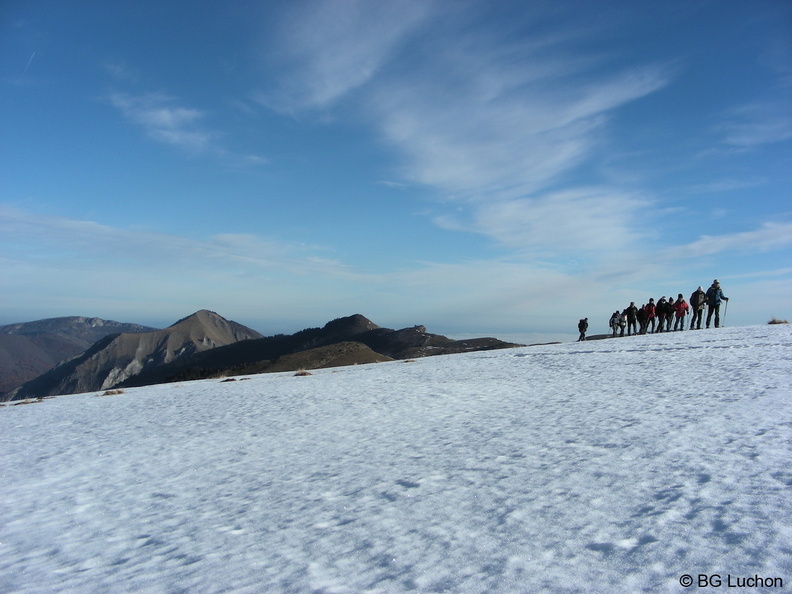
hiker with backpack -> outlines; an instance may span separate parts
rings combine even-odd
[[[706,293],[708,311],[706,323],[706,328],[709,328],[714,312],[715,322],[715,328],[718,328],[720,324],[720,319],[719,310],[722,301],[729,301],[729,299],[723,295],[720,285],[716,278],[713,283]]]
[[[697,329],[701,329],[703,310],[705,309],[707,302],[706,294],[700,285],[697,290],[690,296],[691,319],[690,326],[690,330],[694,329],[694,324]]]
[[[647,317],[646,309],[646,304],[642,304],[642,305],[639,309],[638,307],[636,316],[639,328],[639,334],[646,334],[648,322]]]
[[[667,310],[667,301],[665,296],[662,296],[657,302],[655,309],[656,319],[657,317],[657,333],[662,333],[664,330],[666,322]]]
[[[669,297],[669,299],[666,304],[666,331],[670,332],[674,315],[676,308],[676,303],[673,297]]]
[[[580,335],[578,341],[585,341],[585,334],[588,328],[588,320],[589,319],[585,318],[580,320],[578,324],[578,328]]]
[[[684,332],[685,326],[685,317],[689,311],[689,307],[682,294],[680,293],[674,305],[675,314],[674,331],[680,330]]]
[[[617,330],[619,326],[619,322],[620,314],[617,309],[611,316],[609,322],[609,326],[612,331],[612,337],[616,337]]]
[[[634,302],[631,302],[629,307],[625,309],[624,314],[626,314],[627,320],[627,335],[630,336],[631,334],[631,328],[632,330],[632,334],[638,334],[637,326],[638,310]]]

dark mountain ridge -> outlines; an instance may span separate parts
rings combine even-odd
[[[441,335],[428,333],[423,325],[399,330],[383,328],[359,314],[332,320],[322,328],[309,328],[290,335],[279,335],[241,342],[184,357],[169,364],[151,368],[119,384],[120,388],[220,376],[314,368],[308,360],[293,355],[345,342],[359,343],[367,348],[358,351],[362,357],[371,358],[371,353],[376,353],[389,359],[404,359],[447,354],[523,346],[490,338],[453,340]],[[285,369],[283,360],[290,356],[290,369]]]

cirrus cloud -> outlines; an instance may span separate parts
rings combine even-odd
[[[547,29],[511,40],[501,38],[483,22],[473,31],[470,26],[485,8],[468,5],[458,12],[440,4],[399,3],[399,10],[385,10],[372,2],[327,2],[320,6],[300,4],[281,21],[277,36],[282,50],[274,55],[286,70],[269,96],[278,99],[263,103],[279,110],[310,115],[317,108],[330,109],[342,100],[360,107],[357,111],[396,155],[401,180],[434,190],[448,207],[433,219],[443,227],[479,233],[528,253],[547,238],[546,251],[564,243],[557,238],[577,236],[586,248],[607,252],[625,246],[642,234],[630,229],[634,213],[646,204],[646,198],[616,187],[592,191],[585,185],[567,183],[565,188],[548,190],[562,178],[594,162],[608,142],[608,124],[614,111],[660,90],[672,81],[676,70],[668,64],[648,63],[615,69],[603,67],[609,56],[584,50],[586,41],[597,33],[577,25]],[[431,21],[434,34],[416,39],[413,33]],[[541,19],[546,7],[531,11],[523,26],[532,27],[532,19]],[[410,54],[412,69],[399,68],[397,57]],[[326,11],[338,12],[337,18],[326,18]]]
[[[176,105],[173,98],[161,93],[152,93],[138,96],[122,93],[113,93],[110,97],[111,104],[122,112],[127,119],[143,127],[149,137],[159,142],[174,145],[192,152],[199,152],[207,149],[212,144],[212,134],[201,127],[200,122],[207,114],[199,110]]]

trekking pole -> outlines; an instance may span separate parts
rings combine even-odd
[[[723,321],[722,326],[725,326],[725,321],[726,315],[728,308],[728,300],[726,300],[726,304],[724,310]]]

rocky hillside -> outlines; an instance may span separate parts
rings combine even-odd
[[[109,335],[123,333],[151,332],[157,329],[140,325],[86,317],[71,316],[46,319],[37,321],[0,326],[0,401],[4,394],[39,376],[50,369],[84,351],[97,341]]]
[[[183,357],[246,340],[261,338],[261,334],[234,322],[226,320],[214,312],[201,310],[165,329],[142,333],[124,333],[108,336],[98,341],[81,354],[30,381],[11,393],[11,399],[17,399],[92,391],[109,388],[149,368],[165,365]]]
[[[328,353],[335,356],[337,349],[316,350],[312,353],[306,352],[341,343],[357,343],[356,347],[347,349],[332,365],[344,365],[373,362],[377,355],[386,359],[401,359],[520,346],[493,338],[453,340],[441,335],[428,333],[425,327],[419,326],[398,330],[383,328],[359,314],[332,320],[322,328],[310,328],[291,335],[281,335],[242,342],[181,358],[169,364],[150,368],[119,384],[126,387],[219,376],[316,368],[331,365],[324,361]]]

